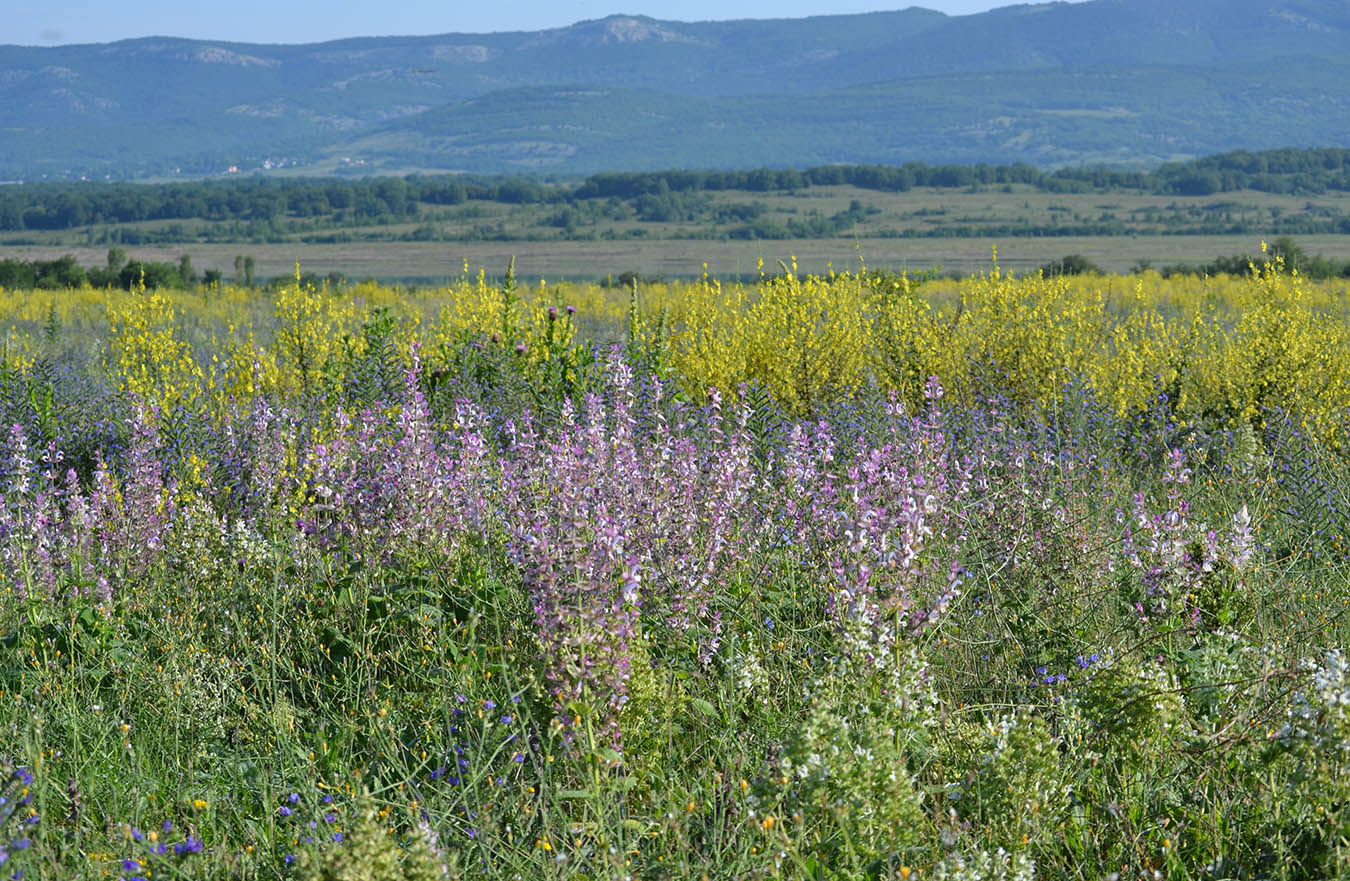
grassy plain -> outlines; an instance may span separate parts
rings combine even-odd
[[[256,257],[258,278],[291,275],[297,261],[303,269],[325,275],[336,270],[353,279],[372,278],[393,282],[437,283],[460,275],[464,261],[499,275],[513,255],[521,278],[567,280],[595,280],[633,270],[645,277],[687,278],[699,273],[704,262],[715,277],[753,276],[760,258],[771,268],[795,255],[802,270],[824,274],[831,263],[838,270],[857,268],[860,254],[870,268],[915,272],[930,269],[967,274],[988,269],[995,246],[1002,266],[1021,275],[1067,254],[1081,254],[1108,272],[1124,273],[1146,260],[1157,266],[1178,262],[1200,264],[1221,255],[1259,252],[1260,236],[1193,236],[1077,236],[1034,238],[855,239],[851,238],[746,241],[678,240],[457,242],[356,242],[341,244],[192,244],[125,247],[130,258],[175,263],[182,253],[189,253],[199,271],[217,267],[230,278],[236,254]],[[102,265],[107,246],[26,245],[0,247],[0,259],[50,259],[71,253],[84,265]],[[1314,235],[1296,239],[1307,252],[1350,260],[1350,236]]]
[[[968,273],[985,269],[996,243],[1004,267],[1022,273],[1071,253],[1083,255],[1108,272],[1126,272],[1140,264],[1204,263],[1217,257],[1257,251],[1262,235],[1273,240],[1289,223],[1350,214],[1350,193],[1331,192],[1311,198],[1248,191],[1193,198],[1132,192],[1056,194],[1014,184],[1009,193],[993,186],[971,190],[924,188],[898,194],[841,186],[786,192],[721,191],[708,193],[694,220],[665,222],[602,216],[596,199],[592,215],[578,210],[575,224],[565,229],[554,225],[565,205],[473,202],[451,207],[422,205],[418,216],[392,224],[343,226],[284,218],[252,238],[240,224],[204,221],[154,221],[0,236],[0,259],[50,259],[70,252],[85,265],[99,265],[119,231],[168,238],[169,244],[124,245],[132,258],[174,262],[188,252],[199,270],[218,268],[230,278],[236,254],[254,255],[259,277],[290,275],[296,262],[321,275],[336,271],[351,277],[429,282],[457,276],[463,261],[495,268],[516,254],[522,276],[591,280],[631,270],[645,276],[690,277],[704,263],[718,277],[751,275],[760,256],[770,264],[797,254],[804,272],[857,267],[860,252],[870,267],[893,269],[929,269]],[[745,222],[713,219],[719,208],[757,206],[757,219],[778,226],[846,213],[855,201],[863,208],[856,222],[839,234],[813,238],[740,240]],[[1306,253],[1350,259],[1350,235],[1295,235]],[[1236,223],[1262,232],[1205,235],[1202,231]],[[1098,235],[1065,234],[1111,224],[1126,234]]]

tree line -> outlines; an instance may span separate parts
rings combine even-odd
[[[313,218],[339,225],[414,217],[422,205],[456,205],[472,200],[517,204],[579,205],[595,199],[626,201],[642,217],[675,217],[698,209],[688,195],[724,190],[759,192],[803,190],[811,187],[849,185],[868,190],[901,192],[920,187],[951,188],[1027,185],[1049,192],[1108,192],[1118,190],[1197,196],[1247,189],[1284,194],[1309,194],[1350,190],[1350,149],[1288,149],[1257,152],[1238,151],[1185,162],[1167,163],[1149,172],[1077,167],[1045,172],[1026,164],[931,165],[914,161],[900,165],[825,165],[805,169],[695,170],[599,173],[580,180],[551,180],[525,176],[420,175],[361,179],[217,179],[165,184],[139,184],[118,182],[30,183],[0,187],[0,230],[61,230],[99,224],[192,219],[268,224],[281,218]]]
[[[122,248],[115,247],[108,250],[105,266],[83,267],[72,254],[49,260],[30,260],[8,259],[0,260],[0,288],[14,290],[49,289],[57,290],[90,287],[99,289],[118,288],[125,290],[166,288],[191,290],[199,285],[213,286],[225,282],[223,271],[210,268],[199,275],[195,269],[190,255],[184,253],[176,263],[129,259]],[[255,285],[255,258],[239,254],[234,261],[234,282],[247,288]]]

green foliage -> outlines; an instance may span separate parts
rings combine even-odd
[[[964,781],[957,783],[949,796],[959,816],[984,829],[989,840],[1020,848],[1032,844],[1042,846],[1055,839],[1057,830],[1068,813],[1071,791],[1066,768],[1061,763],[1062,742],[1053,734],[1044,718],[1023,711],[1010,713],[988,722],[973,743],[974,753],[966,759],[973,767]]]
[[[85,272],[73,256],[67,255],[50,261],[40,260],[33,261],[32,266],[36,287],[44,289],[65,289],[82,287],[87,279]]]
[[[1120,751],[1148,754],[1165,742],[1176,726],[1184,724],[1184,705],[1172,670],[1164,664],[1131,657],[1120,657],[1106,660],[1093,668],[1075,699],[1074,708],[1086,725],[1085,738],[1089,749],[1116,754]]]
[[[1090,260],[1080,255],[1071,254],[1044,265],[1039,269],[1043,274],[1050,277],[1066,275],[1102,274],[1102,270]]]
[[[297,862],[297,877],[306,881],[438,881],[450,875],[451,867],[436,851],[435,833],[429,829],[412,835],[404,842],[397,841],[377,819],[376,810],[367,797],[356,806],[362,815],[360,822],[345,838],[343,847],[321,851],[303,850]]]

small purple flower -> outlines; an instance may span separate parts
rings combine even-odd
[[[203,845],[202,841],[189,833],[185,841],[175,846],[174,849],[175,854],[180,856],[198,853],[203,849]]]
[[[288,795],[288,801],[292,804],[297,804],[300,798],[297,792],[293,792]]]
[[[286,806],[282,806],[279,810],[279,815],[283,817],[288,817],[292,815],[292,810]]]
[[[499,721],[503,724],[511,724],[513,721],[513,716],[509,715],[503,715]]]

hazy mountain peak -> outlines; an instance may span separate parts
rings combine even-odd
[[[665,43],[698,43],[697,39],[674,29],[667,23],[646,17],[617,14],[602,19],[585,21],[566,27],[541,32],[536,38],[522,45],[522,50],[564,44],[582,47],[604,46],[652,42]]]
[[[491,61],[501,55],[501,51],[487,46],[476,44],[447,44],[435,46],[432,51],[433,58],[437,61],[459,64],[481,64]]]
[[[239,53],[216,46],[203,46],[192,51],[180,54],[181,58],[209,64],[219,64],[246,67],[254,66],[271,67],[277,66],[279,62],[269,59],[265,59]]]

